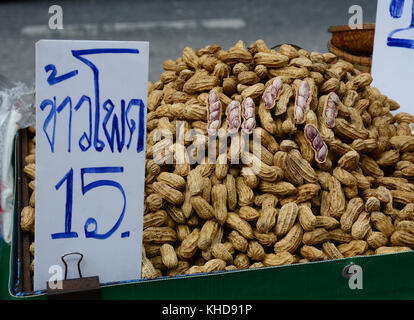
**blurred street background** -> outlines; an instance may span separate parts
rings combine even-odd
[[[226,50],[242,39],[248,45],[259,39],[263,39],[269,47],[284,43],[295,44],[310,51],[327,52],[327,44],[331,36],[327,29],[333,25],[346,25],[352,15],[348,13],[350,6],[357,5],[362,6],[364,23],[375,23],[376,7],[377,0],[302,0],[298,1],[290,0],[226,0],[130,0],[34,1],[0,1],[0,74],[14,81],[20,81],[34,87],[35,42],[40,39],[79,39],[102,40],[143,40],[150,42],[150,57],[149,80],[156,81],[162,72],[162,62],[168,58],[175,59],[180,56],[184,47],[189,46],[195,49],[211,44],[217,44]],[[61,5],[63,12],[63,30],[49,30],[48,23],[51,16],[48,12],[50,5]]]

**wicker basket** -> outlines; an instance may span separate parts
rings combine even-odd
[[[353,55],[341,49],[340,49],[333,45],[331,39],[328,44],[328,48],[330,52],[334,54],[340,59],[344,60],[353,64],[355,68],[362,72],[371,73],[372,57],[370,56],[359,56]]]
[[[351,54],[359,56],[371,56],[373,51],[373,47],[375,31],[375,24],[364,24],[362,29],[352,29],[348,26],[331,26],[328,30],[332,35],[332,44],[337,48],[345,51]]]

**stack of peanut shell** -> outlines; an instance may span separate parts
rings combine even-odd
[[[214,44],[196,51],[189,47],[184,48],[181,58],[164,61],[160,80],[148,83],[145,197],[142,278],[151,278],[273,266],[409,251],[414,248],[414,138],[410,126],[414,116],[406,113],[395,113],[400,104],[370,85],[373,79],[369,73],[361,73],[350,64],[329,53],[309,52],[283,44],[278,51],[270,49],[261,39],[248,46],[241,40],[227,51]],[[239,162],[233,162],[233,156],[241,158]],[[217,152],[211,157],[211,149]]]

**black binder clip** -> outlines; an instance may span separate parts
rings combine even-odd
[[[83,258],[83,254],[76,252],[64,254],[61,258],[65,266],[65,271],[64,280],[60,280],[53,282],[47,282],[47,293],[49,299],[64,300],[70,300],[74,299],[79,300],[95,300],[101,298],[100,284],[98,276],[88,277],[82,277],[81,269],[80,264]],[[64,258],[71,255],[79,255],[80,257],[77,264],[79,278],[71,279],[67,279],[68,267]]]

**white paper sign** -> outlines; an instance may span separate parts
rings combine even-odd
[[[148,42],[42,40],[36,43],[36,154],[35,263],[34,290],[46,289],[46,282],[53,280],[64,274],[64,265],[60,258],[67,253],[80,252],[84,256],[80,265],[83,277],[99,275],[101,283],[137,279],[141,276],[142,225],[145,169],[145,137],[149,47]],[[68,278],[77,278],[77,256],[68,256]]]
[[[378,0],[373,58],[372,71],[373,81],[372,85],[378,88],[381,92],[399,103],[401,107],[398,112],[414,113],[414,106],[412,102],[412,91],[414,64],[414,9],[413,0]]]

